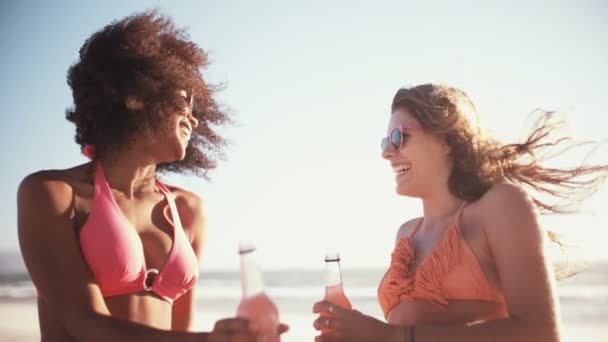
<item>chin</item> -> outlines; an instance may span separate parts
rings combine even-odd
[[[420,196],[416,190],[412,187],[407,185],[403,185],[397,184],[396,189],[396,193],[401,196],[412,197],[420,197]]]
[[[183,161],[185,159],[186,155],[186,154],[185,150],[181,150],[174,158],[173,162]]]
[[[174,156],[175,156],[176,161],[180,161],[184,159],[186,155],[186,151],[185,147],[184,147],[180,145],[180,146],[176,148]]]
[[[175,144],[173,151],[173,162],[181,161],[185,159],[186,155],[186,146],[180,141]]]
[[[178,162],[184,160],[186,155],[185,148],[184,150],[181,146],[179,147],[175,147],[177,148],[167,150],[160,159],[162,163],[169,163]]]

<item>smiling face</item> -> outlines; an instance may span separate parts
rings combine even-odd
[[[182,98],[184,103],[184,107],[182,111],[178,112],[174,117],[176,121],[174,125],[176,131],[176,135],[180,138],[179,140],[183,143],[182,145],[184,153],[192,134],[193,129],[198,126],[198,120],[192,115],[193,105],[193,99],[192,94],[187,94],[187,91],[182,90],[177,93],[181,100]],[[183,155],[182,157],[179,159],[183,159]]]
[[[193,131],[198,125],[198,121],[192,114],[192,108],[193,98],[184,89],[176,92],[180,106],[178,110],[173,112],[168,115],[168,121],[152,134],[153,136],[146,149],[148,151],[154,151],[159,163],[168,163],[185,159],[186,149],[188,147]]]
[[[169,134],[169,145],[171,145],[171,139],[175,149],[175,156],[176,160],[183,160],[185,156],[186,150],[192,135],[193,129],[198,126],[198,121],[192,114],[192,107],[193,101],[192,94],[188,94],[185,90],[179,90],[178,95],[181,102],[183,99],[183,106],[181,110],[171,116],[171,125],[169,126],[172,130],[173,134]]]
[[[402,138],[401,148],[397,148],[390,143],[382,150],[382,157],[389,161],[395,174],[396,191],[399,195],[423,198],[430,195],[439,187],[447,187],[448,180],[452,164],[449,154],[450,148],[440,137],[425,132],[420,124],[406,108],[397,107],[391,116],[387,133],[390,138],[396,128],[402,131]]]

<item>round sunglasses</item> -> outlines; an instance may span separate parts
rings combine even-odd
[[[188,94],[185,90],[181,90],[178,95],[180,98],[180,102],[182,99],[184,104],[181,109],[183,110],[183,114],[191,115],[193,114],[194,100],[194,94],[191,90]]]
[[[419,129],[419,126],[413,125],[407,125],[400,128],[394,128],[388,137],[384,137],[381,141],[381,148],[383,153],[390,144],[394,148],[398,150],[404,145],[405,138],[404,135],[407,135],[407,130]]]

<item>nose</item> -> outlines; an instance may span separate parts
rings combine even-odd
[[[381,157],[388,160],[394,156],[396,150],[392,145],[391,143],[388,143],[387,146],[382,149],[381,153]]]
[[[196,128],[198,126],[199,122],[199,120],[191,113],[189,114],[188,115],[188,119],[190,122],[192,126],[192,128]]]

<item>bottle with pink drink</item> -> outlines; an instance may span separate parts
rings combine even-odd
[[[349,300],[344,293],[340,265],[340,257],[338,253],[328,253],[325,258],[326,272],[326,277],[325,300],[333,304],[341,307],[345,309],[352,310],[352,306]],[[321,330],[322,334],[332,331],[331,329],[325,328]],[[321,314],[321,316],[331,316],[331,314]]]
[[[279,320],[277,308],[270,298],[265,294],[262,274],[255,260],[255,247],[251,245],[240,244],[239,249],[241,273],[242,299],[237,309],[237,316],[251,320],[257,325],[261,335],[260,341],[267,342],[277,342],[281,339],[278,334]]]

